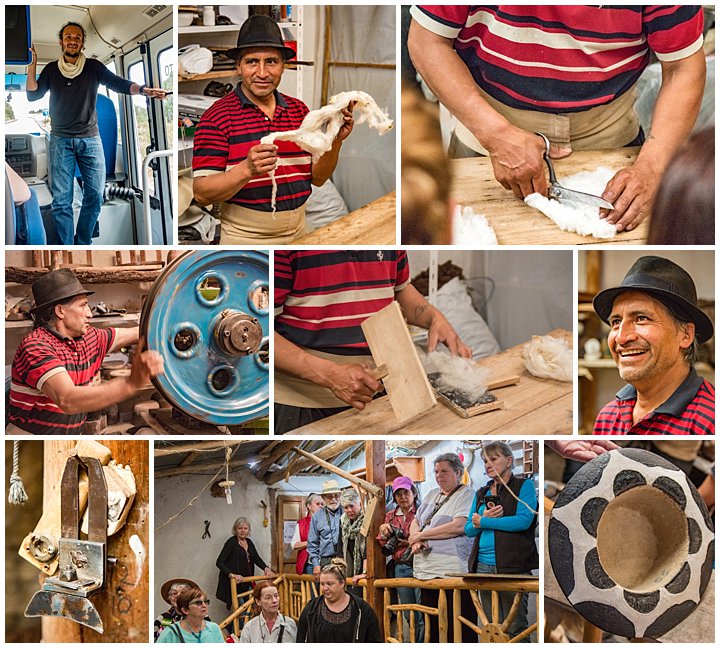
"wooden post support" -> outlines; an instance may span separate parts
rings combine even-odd
[[[378,505],[371,508],[372,517],[366,538],[367,545],[367,598],[368,602],[375,612],[379,622],[384,615],[382,596],[374,586],[375,579],[386,577],[386,561],[379,544],[375,541],[385,517],[384,505],[384,496],[386,480],[385,469],[385,441],[365,441],[365,457],[368,480],[383,494],[378,496]],[[380,624],[381,631],[384,631],[384,624]]]
[[[148,584],[149,564],[148,560],[149,542],[149,442],[131,440],[113,441],[103,440],[101,444],[107,447],[118,464],[129,465],[135,477],[137,493],[125,525],[120,531],[108,539],[108,554],[117,558],[116,564],[108,569],[105,588],[91,599],[104,622],[104,633],[100,634],[88,628],[64,619],[51,617],[42,617],[42,637],[44,643],[66,642],[81,643],[147,643],[149,639],[149,599]],[[49,493],[58,494],[51,486],[60,482],[67,458],[66,452],[75,446],[75,441],[44,441],[44,506],[50,506]]]
[[[454,616],[453,621],[453,642],[458,643],[462,643],[462,624],[460,620],[461,612],[461,589],[455,589],[452,594],[453,598],[453,612]]]
[[[438,593],[438,627],[439,643],[448,643],[448,610],[446,594],[446,589],[440,589]]]

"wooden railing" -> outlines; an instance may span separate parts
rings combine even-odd
[[[486,579],[449,578],[428,580],[410,578],[378,579],[374,581],[374,588],[383,590],[383,617],[382,622],[386,643],[403,643],[403,612],[409,612],[409,641],[415,643],[415,612],[422,614],[425,621],[424,643],[430,643],[430,617],[436,617],[440,643],[462,643],[463,625],[477,633],[480,642],[503,643],[517,643],[537,630],[537,621],[512,638],[506,633],[517,615],[523,593],[538,593],[538,580],[521,576],[498,579],[490,576]],[[281,612],[297,621],[303,609],[312,598],[319,595],[319,587],[312,575],[282,574],[272,578],[279,591]],[[419,588],[439,590],[437,608],[416,604],[391,604],[391,590],[400,587]],[[225,630],[232,622],[234,635],[239,636],[241,630],[240,623],[252,606],[251,591],[238,594],[235,582],[231,580],[232,613],[218,625]],[[479,622],[463,617],[461,613],[461,591],[469,591]],[[499,594],[501,592],[515,592],[513,603],[505,619],[501,621]],[[491,591],[491,610],[485,610],[477,591]],[[448,600],[452,596],[453,620],[448,620]],[[366,598],[367,581],[362,580],[357,584],[363,588],[363,597]],[[395,632],[393,636],[392,615],[397,614]],[[536,598],[536,612],[540,598]],[[268,579],[259,576],[256,581]],[[352,586],[352,581],[348,579],[347,584]]]
[[[512,638],[506,633],[517,615],[523,593],[538,593],[538,580],[519,576],[515,578],[483,579],[446,578],[442,579],[422,580],[411,578],[377,579],[373,587],[384,590],[384,610],[383,625],[386,642],[403,643],[402,612],[406,611],[422,613],[425,621],[424,643],[428,643],[430,639],[430,617],[437,617],[439,643],[462,643],[462,633],[463,625],[473,630],[478,636],[480,642],[517,643],[537,630],[537,621]],[[390,590],[400,587],[431,589],[439,591],[437,608],[416,604],[390,604]],[[468,591],[481,625],[461,615],[461,591]],[[515,592],[513,603],[505,619],[500,621],[499,591]],[[485,610],[478,594],[479,590],[491,592],[492,608],[489,612]],[[415,642],[415,614],[409,614],[409,642]],[[453,617],[451,630],[448,614],[448,596],[452,596]],[[391,614],[398,613],[395,636],[392,635]],[[539,605],[539,597],[537,597],[536,610]]]

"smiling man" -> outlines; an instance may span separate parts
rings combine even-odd
[[[40,100],[49,90],[50,94],[49,110],[51,121],[51,135],[48,151],[49,174],[53,198],[52,209],[58,243],[65,245],[90,245],[103,200],[106,173],[102,143],[99,133],[96,103],[99,85],[103,85],[116,93],[162,99],[166,94],[165,90],[137,84],[115,75],[99,60],[85,57],[83,53],[86,36],[83,26],[70,21],[62,27],[58,35],[61,54],[58,60],[47,63],[36,80],[37,56],[33,44],[31,61],[27,72],[26,95],[29,102]],[[74,227],[73,194],[76,163],[83,181],[83,198],[76,228]]]
[[[34,319],[34,330],[21,341],[12,363],[12,380],[9,400],[7,433],[58,434],[79,434],[88,412],[98,411],[129,398],[163,370],[163,358],[156,351],[143,351],[140,346],[134,354],[130,376],[100,383],[99,372],[106,354],[138,342],[138,327],[97,329],[88,322],[92,316],[87,297],[94,292],[85,289],[70,269],[60,269],[47,274],[33,284],[32,289],[35,305],[31,312]]]
[[[608,345],[622,379],[629,383],[617,393],[616,398],[601,410],[595,422],[594,434],[683,435],[714,435],[714,386],[697,374],[694,368],[698,344],[706,341],[713,336],[713,322],[697,305],[697,295],[694,281],[685,270],[668,259],[646,255],[635,262],[619,286],[602,291],[592,300],[595,311],[611,328],[608,338]]]
[[[341,144],[351,133],[353,126],[351,110],[343,110],[344,122],[330,150],[313,164],[310,155],[291,142],[260,144],[260,139],[269,133],[298,129],[309,110],[303,101],[278,92],[286,61],[296,56],[295,51],[285,45],[278,25],[268,16],[255,15],[247,19],[240,28],[236,46],[225,54],[235,60],[240,82],[232,92],[216,102],[203,115],[195,132],[193,159],[193,191],[195,200],[203,205],[221,203],[221,244],[286,244],[301,236],[305,228],[305,204],[311,192],[311,185],[320,186],[330,177],[337,165]],[[272,209],[272,171],[277,184],[276,213]]]

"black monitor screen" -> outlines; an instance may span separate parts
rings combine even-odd
[[[5,60],[6,64],[11,64],[28,65],[31,59],[29,49],[31,44],[30,25],[29,6],[21,5],[6,5],[5,8],[6,19],[5,24]]]

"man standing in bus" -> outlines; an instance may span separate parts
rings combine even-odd
[[[336,167],[342,142],[350,135],[353,127],[352,106],[343,111],[344,121],[330,149],[316,163],[311,163],[311,155],[291,142],[282,141],[277,144],[260,144],[260,139],[272,132],[298,129],[309,110],[302,101],[278,92],[286,61],[296,56],[295,50],[285,46],[279,26],[268,16],[255,15],[247,19],[240,28],[236,46],[225,54],[235,60],[240,82],[233,91],[214,103],[203,115],[195,132],[193,159],[193,191],[195,200],[203,205],[222,203],[220,244],[285,244],[302,236],[305,226],[305,204],[311,192],[311,185],[320,186],[331,176]],[[269,174],[277,168],[276,212],[272,207],[273,184]]]
[[[148,97],[162,99],[166,94],[166,90],[138,85],[113,74],[99,60],[86,58],[82,52],[86,36],[84,28],[79,23],[69,22],[59,31],[59,42],[62,53],[59,59],[46,65],[36,79],[37,57],[34,45],[31,49],[32,57],[27,73],[26,94],[29,101],[38,101],[50,90],[49,112],[51,121],[51,135],[49,147],[49,167],[53,217],[59,243],[63,245],[90,245],[102,203],[106,172],[102,145],[97,124],[96,99],[100,83],[116,93],[134,95],[143,94]],[[83,199],[76,230],[73,217],[73,189],[76,163],[83,180]]]

